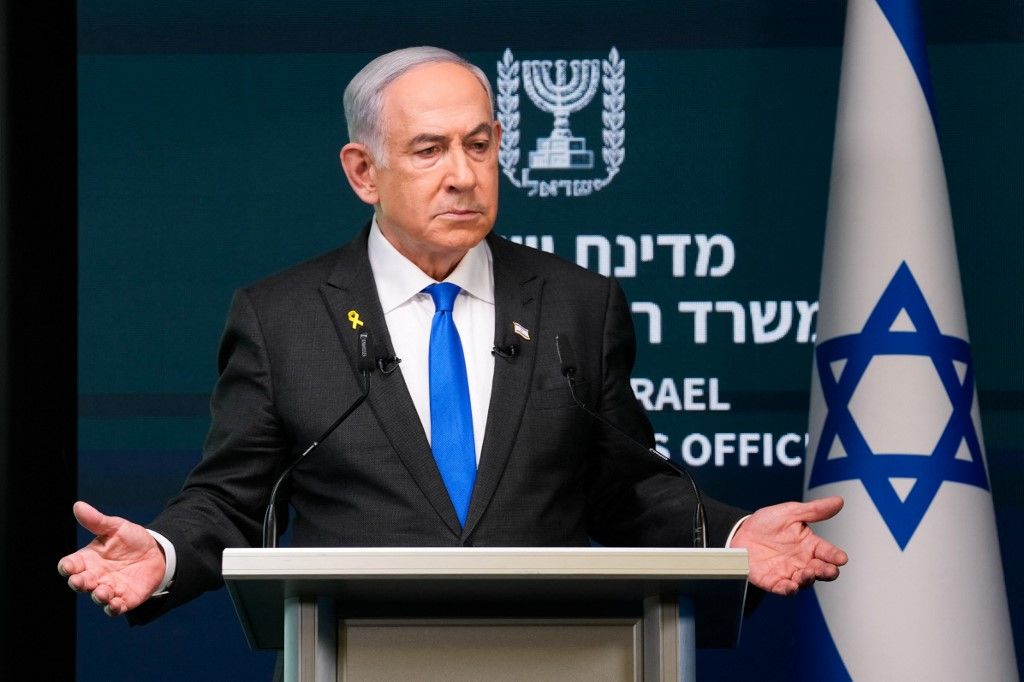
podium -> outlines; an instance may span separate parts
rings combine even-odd
[[[542,548],[275,548],[224,550],[223,575],[250,647],[257,649],[283,649],[285,681],[359,682],[404,680],[459,682],[626,680],[646,682],[695,679],[695,647],[729,648],[738,644],[748,570],[747,551],[722,549]]]

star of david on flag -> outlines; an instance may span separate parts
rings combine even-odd
[[[860,479],[900,548],[904,549],[944,481],[954,481],[989,489],[978,434],[971,419],[974,385],[969,343],[962,339],[942,334],[917,282],[904,261],[890,281],[860,333],[836,337],[820,344],[816,350],[816,363],[828,412],[821,433],[808,488],[843,480]],[[927,359],[931,364],[922,368],[925,373],[933,370],[941,386],[932,387],[947,395],[951,409],[945,422],[934,421],[934,446],[922,452],[880,452],[874,447],[851,410],[851,402],[870,368],[886,356],[898,358],[918,357]],[[892,421],[875,428],[901,427],[902,417],[897,413]],[[925,447],[932,441],[930,433],[924,433]],[[885,371],[876,366],[874,372]]]

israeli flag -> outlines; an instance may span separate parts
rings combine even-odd
[[[927,55],[916,0],[849,0],[847,13],[811,392],[805,499],[842,495],[847,505],[836,518],[815,526],[818,533],[850,554],[838,582],[817,584],[807,601],[821,625],[808,666],[817,679],[965,681],[1018,679],[987,468],[945,178],[937,135]]]

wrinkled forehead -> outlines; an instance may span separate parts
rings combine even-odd
[[[400,128],[415,127],[425,125],[432,127],[469,126],[467,130],[491,121],[491,108],[486,90],[475,75],[463,66],[452,63],[430,63],[414,67],[384,88],[381,114],[384,119],[385,129],[398,133]]]

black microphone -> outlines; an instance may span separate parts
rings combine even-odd
[[[398,367],[401,362],[400,358],[396,356],[389,357],[376,357],[376,365],[383,375],[387,376],[393,373]]]
[[[575,394],[576,372],[576,358],[571,344],[566,334],[556,334],[555,339],[556,351],[559,357],[561,373],[567,380],[572,398],[579,407],[592,417],[615,431],[650,455],[654,456],[661,462],[666,464],[689,481],[694,493],[696,501],[693,524],[693,547],[707,548],[707,533],[706,516],[701,494],[693,478],[685,468],[668,458],[663,457],[657,450],[642,444],[624,430],[590,409]]]
[[[362,393],[326,430],[320,437],[312,442],[279,476],[271,491],[263,522],[263,548],[276,548],[277,534],[276,507],[278,493],[283,482],[294,468],[300,462],[330,436],[337,427],[357,408],[365,401],[368,396],[370,384],[369,377],[375,369],[373,347],[369,332],[364,331],[358,335],[357,352],[357,367],[362,379]]]
[[[496,345],[493,346],[491,354],[507,360],[513,360],[517,355],[519,351],[519,344],[511,344],[503,346]]]

